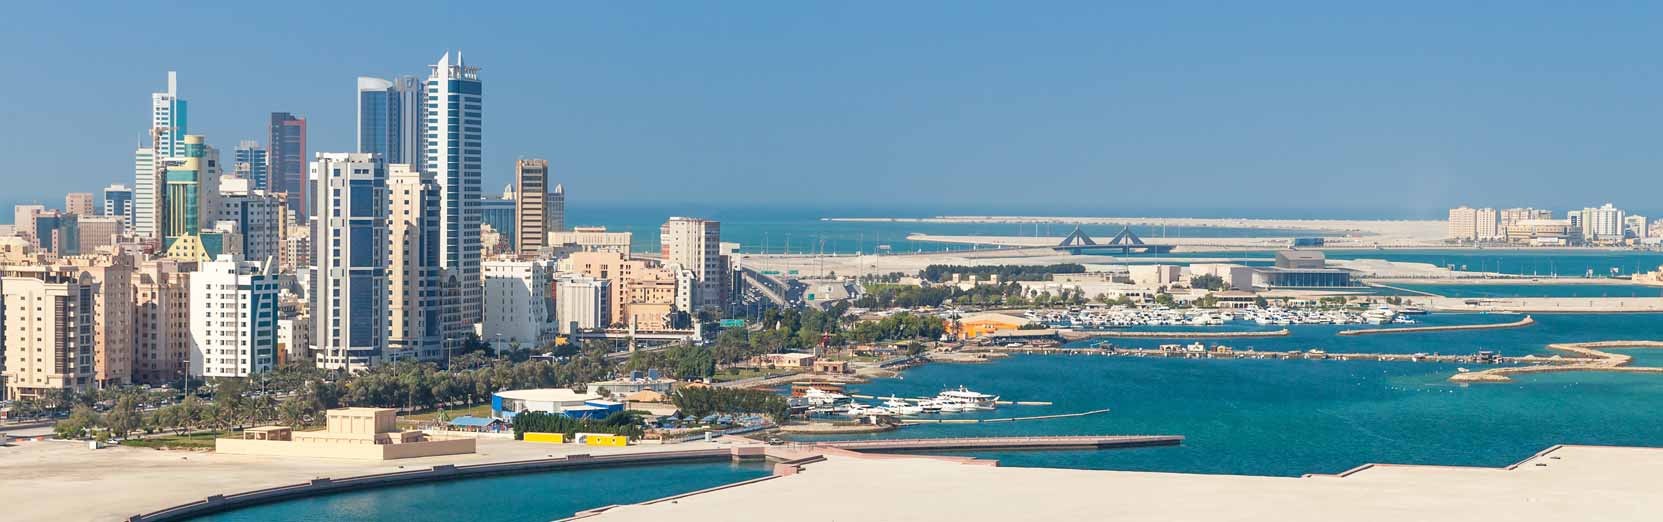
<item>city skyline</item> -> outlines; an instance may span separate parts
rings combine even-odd
[[[307,152],[354,150],[357,78],[417,75],[439,52],[463,50],[492,77],[491,136],[481,164],[484,188],[509,183],[516,158],[541,157],[590,203],[774,204],[800,190],[801,180],[825,179],[822,206],[898,206],[917,193],[955,209],[986,187],[1022,175],[1080,189],[1058,194],[1044,186],[1009,188],[987,208],[1148,209],[1226,208],[1246,211],[1366,208],[1431,218],[1455,204],[1569,209],[1608,199],[1617,186],[1639,194],[1655,188],[1662,160],[1646,153],[1659,119],[1656,72],[1637,67],[1644,16],[1522,7],[1502,13],[1470,8],[1439,9],[1440,23],[1325,6],[1273,19],[1252,11],[1214,18],[1245,21],[1226,26],[1183,18],[1183,9],[1064,6],[1042,13],[971,4],[940,20],[922,6],[901,7],[875,21],[859,6],[772,7],[739,16],[690,13],[674,6],[640,13],[586,6],[564,14],[534,39],[511,35],[548,16],[537,6],[469,8],[483,27],[447,41],[412,32],[347,50],[327,43],[296,42],[296,53],[253,53],[232,61],[229,51],[190,49],[164,55],[125,49],[118,41],[145,23],[110,27],[107,35],[20,57],[23,69],[46,72],[2,103],[12,121],[3,145],[43,182],[7,194],[3,204],[54,200],[58,193],[92,190],[130,178],[132,146],[141,143],[143,94],[158,91],[168,70],[179,71],[180,97],[190,100],[190,130],[226,152],[245,139],[265,140],[267,114],[286,111],[309,121]],[[271,30],[210,11],[191,13],[210,36],[249,38]],[[305,24],[271,23],[321,33],[354,18],[354,6],[334,6],[345,15]],[[90,19],[94,26],[117,19],[148,20],[161,14],[117,6]],[[10,26],[4,44],[52,40],[47,28]],[[50,20],[69,16],[52,6],[28,6],[12,20]],[[61,52],[94,53],[111,62],[99,68],[70,67]],[[1171,179],[1220,188],[1172,197]],[[1609,183],[1563,184],[1559,180],[1593,173]],[[1646,200],[1614,202],[1649,213]],[[374,12],[395,26],[407,14]],[[1040,23],[1052,29],[1043,33],[1011,30]],[[1413,26],[1413,42],[1398,37]]]

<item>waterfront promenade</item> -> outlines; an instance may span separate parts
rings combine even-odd
[[[829,453],[800,465],[800,472],[675,498],[590,512],[584,522],[660,522],[666,520],[709,520],[775,522],[783,517],[795,520],[895,520],[960,522],[1008,520],[1178,520],[1245,521],[1252,520],[1377,522],[1498,520],[1520,522],[1577,520],[1650,521],[1663,511],[1663,495],[1656,495],[1655,485],[1663,480],[1663,448],[1560,446],[1504,468],[1486,468],[1373,464],[1338,475],[1315,475],[1302,478],[1000,467],[980,459]]]

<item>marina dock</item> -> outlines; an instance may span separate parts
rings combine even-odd
[[[1098,338],[1209,338],[1213,339],[1281,337],[1290,335],[1290,330],[1285,328],[1274,331],[1248,331],[1226,332],[1187,331],[1167,332],[1145,331],[1105,331],[1093,330],[1089,331],[1061,330],[1057,332],[1058,336],[1069,341],[1074,341]]]
[[[980,419],[904,419],[900,421],[900,425],[935,424],[969,424],[1011,422],[1077,417],[1109,413],[1107,408],[1083,412],[1019,417]]]
[[[924,439],[857,440],[804,443],[805,446],[841,449],[855,451],[913,451],[936,450],[1024,450],[1063,449],[1107,449],[1179,445],[1185,437],[1174,435],[1155,435],[1151,436],[1053,436],[1007,437],[936,438]]]

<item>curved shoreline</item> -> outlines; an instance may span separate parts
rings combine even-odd
[[[1548,345],[1548,349],[1569,352],[1577,355],[1572,360],[1583,359],[1579,362],[1555,363],[1566,359],[1543,359],[1551,364],[1531,366],[1516,366],[1492,368],[1475,372],[1459,373],[1449,378],[1451,382],[1474,383],[1496,383],[1513,381],[1508,375],[1517,374],[1588,371],[1663,374],[1663,367],[1636,367],[1626,366],[1633,360],[1632,356],[1602,351],[1598,348],[1663,348],[1663,341],[1615,340],[1574,343],[1557,343]]]
[[[1090,332],[1074,331],[1061,331],[1057,334],[1067,341],[1075,341],[1096,338],[1189,338],[1198,339],[1283,337],[1291,334],[1290,329],[1285,328],[1275,331],[1219,332],[1164,332],[1094,331]]]
[[[504,475],[612,467],[643,466],[671,463],[707,462],[729,460],[759,460],[767,458],[765,452],[760,447],[677,451],[636,454],[594,456],[579,454],[556,458],[458,466],[451,464],[435,465],[428,469],[375,474],[340,478],[317,478],[308,482],[221,495],[212,495],[204,499],[126,518],[126,522],[179,522],[210,514],[299,498],[350,491],[420,483]]]
[[[1393,328],[1385,328],[1350,330],[1339,331],[1336,335],[1343,336],[1381,334],[1419,333],[1436,332],[1517,328],[1532,325],[1536,321],[1530,316],[1526,316],[1521,320],[1509,323],[1466,325],[1457,325]]]

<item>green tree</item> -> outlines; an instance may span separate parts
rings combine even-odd
[[[105,417],[105,423],[114,436],[125,438],[131,433],[140,429],[143,424],[143,416],[139,410],[137,397],[131,393],[126,393],[117,398],[112,409]]]
[[[71,414],[63,420],[58,422],[54,427],[55,436],[62,439],[79,439],[88,435],[90,431],[102,425],[103,420],[101,416],[88,405],[77,405],[72,410]]]

